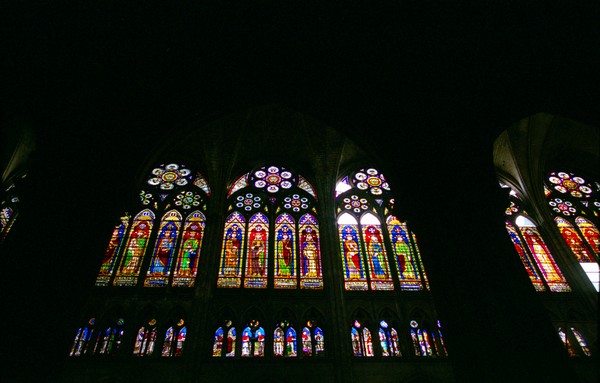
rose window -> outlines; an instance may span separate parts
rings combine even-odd
[[[384,193],[384,191],[390,191],[389,185],[385,179],[385,177],[374,168],[368,168],[370,169],[360,171],[355,174],[353,181],[357,188],[361,190],[369,190],[371,194],[376,195],[380,195]]]
[[[569,201],[563,200],[559,198],[555,198],[550,201],[549,200],[549,204],[556,213],[559,213],[568,216],[576,212],[576,210],[573,206],[573,204]]]
[[[362,209],[363,210],[366,210],[368,207],[368,201],[364,198],[360,198],[356,195],[351,195],[353,196],[347,197],[342,200],[344,204],[344,208],[348,210],[352,210],[356,213],[360,213]]]
[[[177,186],[185,186],[191,177],[191,171],[182,165],[172,164],[162,165],[152,170],[153,177],[148,180],[148,184],[159,187],[164,190],[170,190]]]
[[[254,182],[254,186],[261,189],[265,189],[270,193],[276,193],[281,189],[290,189],[296,182],[296,180],[292,173],[284,168],[275,167],[274,165],[267,168],[264,167],[254,173],[251,180]]]
[[[183,209],[190,209],[192,206],[195,207],[199,206],[201,202],[201,196],[190,191],[182,192],[177,195],[175,199],[175,205],[183,207]]]
[[[304,197],[300,197],[298,194],[294,194],[294,195],[284,198],[284,208],[289,209],[295,212],[299,212],[301,209],[305,210],[309,208],[308,202],[308,198]]]
[[[548,180],[551,182],[554,189],[563,194],[569,194],[574,197],[579,198],[586,197],[590,197],[592,190],[589,184],[587,184],[583,178],[568,173],[562,172],[552,172]]]
[[[261,198],[250,193],[245,194],[247,195],[241,195],[237,197],[237,199],[236,206],[245,210],[248,211],[252,210],[253,208],[257,209],[260,208],[261,204]]]

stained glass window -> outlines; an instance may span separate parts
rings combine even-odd
[[[141,357],[146,356],[151,356],[154,352],[157,335],[156,323],[157,323],[155,319],[151,319],[146,326],[140,327],[137,333],[136,339],[134,344],[133,355]]]
[[[99,335],[97,342],[94,348],[94,354],[107,355],[113,355],[117,353],[121,346],[123,338],[124,332],[123,326],[124,324],[124,320],[120,318],[115,323],[113,326],[107,328],[104,332]]]
[[[361,322],[355,321],[351,330],[351,339],[352,343],[353,355],[357,357],[373,357],[374,355],[372,340],[371,334],[368,328],[362,326]]]
[[[183,228],[183,233],[182,240],[173,274],[172,286],[190,287],[194,286],[195,278],[197,274],[197,270],[205,223],[205,217],[203,213],[199,211],[193,211],[187,218]]]
[[[413,320],[410,324],[412,329],[410,331],[416,356],[430,356],[434,355],[432,346],[433,340],[430,336],[429,332],[425,329],[420,328],[419,323]]]
[[[263,328],[259,326],[259,322],[257,320],[253,320],[242,332],[242,344],[241,357],[263,357],[265,349],[265,332]]]
[[[0,242],[5,238],[14,222],[16,215],[12,208],[7,206],[0,207]]]
[[[394,258],[398,272],[401,290],[423,290],[423,285],[419,270],[419,258],[413,249],[410,239],[408,230],[405,224],[401,222],[394,216],[389,215],[386,221],[388,232],[390,236]]]
[[[359,236],[358,231],[358,223],[354,217],[347,213],[343,213],[338,219],[338,226],[340,241],[343,268],[344,272],[345,286],[345,290],[367,290],[368,286],[367,281],[363,258],[361,253]]]
[[[181,214],[175,210],[171,210],[164,215],[160,224],[153,254],[148,270],[144,286],[149,287],[155,287],[164,286],[168,284],[172,261],[175,253],[175,249],[181,225]]]
[[[570,357],[585,356],[592,356],[591,352],[581,332],[574,327],[566,327],[566,330],[562,328],[559,328],[558,331],[559,336],[562,341],[564,346],[567,353]]]
[[[142,261],[149,239],[150,233],[152,229],[155,216],[152,211],[147,209],[142,211],[134,218],[122,259],[114,281],[114,286],[135,286],[137,282],[137,278],[139,274]]]
[[[228,197],[230,214],[225,224],[222,251],[217,286],[228,288],[268,288],[269,273],[273,273],[273,288],[278,289],[323,289],[323,282],[321,270],[320,238],[315,204],[316,196],[314,188],[306,179],[283,167],[277,166],[262,166],[240,177],[229,190]]]
[[[288,214],[284,213],[277,217],[275,224],[275,245],[274,282],[276,288],[295,288],[297,278],[296,274],[297,266],[296,248],[295,225],[294,219]]]
[[[218,287],[240,287],[241,281],[242,254],[245,235],[245,219],[241,214],[234,212],[226,220],[224,233],[223,246],[217,283]]]
[[[70,356],[78,357],[79,356],[86,355],[87,353],[94,335],[95,318],[90,318],[86,326],[79,328],[77,332],[71,349],[69,355]]]
[[[288,321],[284,321],[276,325],[273,337],[273,346],[274,356],[279,357],[295,357],[299,354],[297,352],[296,331],[290,325]]]
[[[522,243],[519,235],[516,228],[514,226],[510,221],[506,221],[506,226],[507,230],[515,248],[536,291],[545,291],[546,289],[539,274],[538,273],[533,261],[529,254],[525,249]]]
[[[599,290],[599,268],[591,249],[589,249],[581,238],[576,229],[571,224],[571,223],[564,218],[556,216],[555,219],[557,226],[563,238],[570,248],[572,252],[576,257],[579,263],[598,292]]]
[[[216,330],[214,335],[212,357],[234,357],[236,350],[236,330],[231,321],[226,319],[223,323],[223,325]]]
[[[184,344],[186,339],[187,331],[186,327],[184,325],[184,320],[180,319],[176,326],[172,326],[167,329],[165,336],[161,353],[161,357],[165,357],[182,356]]]
[[[195,283],[205,221],[206,201],[211,192],[207,181],[200,173],[193,179],[191,170],[184,165],[172,163],[158,166],[154,168],[146,182],[146,187],[139,195],[141,204],[149,208],[142,211],[130,222],[128,217],[123,217],[120,224],[115,227],[105,254],[97,277],[96,286],[133,286],[137,285],[142,265],[146,272],[142,277],[145,287],[159,287],[171,284],[177,287],[192,287]],[[156,238],[153,249],[145,256],[150,238]],[[160,214],[162,218],[159,224],[154,228],[155,214]]]
[[[382,320],[380,323],[379,336],[380,344],[382,352],[383,357],[395,356],[397,357],[401,356],[399,345],[398,334],[396,330],[388,325],[386,321]]]
[[[319,242],[320,240],[318,225],[315,217],[310,214],[304,214],[299,221],[299,232],[300,238],[299,242],[300,266],[300,284],[302,289],[317,289],[322,288],[323,284],[322,276],[320,246]]]
[[[387,257],[381,233],[381,226],[379,220],[372,213],[367,213],[361,217],[361,224],[366,252],[370,273],[371,289],[376,290],[393,290],[393,283],[389,269]]]
[[[260,212],[250,218],[248,226],[248,245],[246,251],[246,260],[244,278],[244,287],[263,288],[267,287],[268,248],[269,226],[269,222],[266,216]]]
[[[120,222],[114,229],[107,248],[105,252],[99,272],[96,281],[96,286],[108,286],[115,267],[117,257],[124,242],[125,234],[129,225],[129,221],[130,217],[126,216],[122,216]]]
[[[394,204],[389,185],[384,176],[375,168],[364,168],[340,180],[336,185],[337,219],[340,248],[346,290],[393,290],[395,282],[399,284],[401,290],[421,290],[428,289],[427,278],[419,254],[415,238],[404,223],[391,214]]]
[[[598,255],[600,254],[600,233],[596,226],[589,220],[583,217],[577,217],[575,220],[576,224],[582,233],[585,240],[594,252]]]

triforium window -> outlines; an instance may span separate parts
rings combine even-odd
[[[590,183],[580,176],[565,172],[550,172],[545,185],[545,193],[548,204],[555,217],[555,222],[563,238],[571,250],[571,255],[575,257],[596,290],[600,292],[600,272],[598,262],[598,257],[600,253],[600,235],[597,227],[598,217],[600,210],[599,192],[600,186],[595,182]]]
[[[228,215],[224,226],[222,249],[217,282],[219,288],[266,288],[271,285],[276,289],[323,289],[320,246],[320,234],[316,206],[317,196],[311,184],[303,177],[283,167],[277,166],[263,166],[241,176],[230,188],[228,194]]]
[[[415,236],[409,231],[406,224],[398,220],[391,212],[394,202],[390,192],[390,188],[383,174],[373,168],[365,168],[353,173],[339,181],[336,186],[337,221],[342,268],[344,276],[344,285],[346,290],[393,290],[395,281],[399,284],[400,290],[418,290],[429,289],[427,278],[418,250]]]
[[[186,166],[172,163],[158,166],[152,170],[147,182],[147,188],[140,192],[140,202],[143,208],[132,219],[127,215],[123,216],[115,227],[104,255],[96,281],[96,286],[135,286],[142,280],[145,287],[158,287],[170,285],[177,287],[194,287],[206,220],[204,213],[210,193],[210,189],[204,176],[198,172],[195,176]]]

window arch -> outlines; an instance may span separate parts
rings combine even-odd
[[[116,320],[102,332],[98,334],[98,338],[96,344],[94,348],[94,354],[105,355],[112,355],[116,354],[119,350],[121,346],[123,340],[124,332],[124,321],[121,317]]]
[[[187,330],[184,319],[179,319],[176,324],[169,326],[166,331],[161,353],[161,357],[177,357],[182,355],[184,346],[186,340],[187,334]]]
[[[520,200],[516,197],[516,193],[511,192],[511,197],[510,205],[505,212],[507,218],[505,222],[505,226],[516,250],[536,291],[541,291],[562,292],[571,291],[570,287],[559,268],[537,229],[536,225],[522,212]]]
[[[155,216],[153,212],[148,209],[144,209],[134,218],[120,266],[116,273],[114,284],[116,286],[135,286],[137,282],[137,278],[141,268],[142,259],[146,249],[154,222]]]
[[[598,230],[591,220],[596,218],[600,208],[600,204],[594,200],[598,194],[598,186],[588,182],[583,178],[572,173],[562,172],[550,172],[547,178],[545,186],[545,192],[548,205],[553,213],[556,225],[567,245],[596,290],[600,292],[600,271],[597,257],[599,253],[599,237]],[[584,214],[591,219],[583,217]]]
[[[390,188],[384,176],[376,168],[364,168],[343,179],[336,184],[337,222],[345,290],[393,290],[396,282],[402,290],[418,290],[429,289],[426,275],[418,251],[416,239],[404,223],[400,222],[391,212],[394,202],[390,195]],[[397,273],[391,272],[394,266]]]
[[[447,355],[441,331],[441,325],[439,321],[437,321],[437,326],[435,327],[420,323],[413,319],[410,322],[410,333],[415,353],[415,355],[419,357],[436,356],[447,356]]]
[[[567,353],[570,357],[585,356],[592,356],[591,352],[581,332],[574,327],[571,327],[558,328],[558,333]]]
[[[396,357],[400,357],[401,353],[398,334],[396,330],[388,324],[385,320],[381,320],[378,334],[380,343],[381,351],[383,357],[388,357],[392,356]]]
[[[153,355],[156,346],[157,334],[157,323],[156,319],[152,318],[144,325],[139,328],[136,337],[133,350],[133,356],[145,357]]]
[[[374,357],[373,345],[372,340],[372,336],[370,330],[357,320],[355,320],[351,329],[351,336],[353,355],[356,357]]]
[[[236,353],[236,340],[237,336],[236,329],[231,320],[224,320],[222,326],[218,327],[214,334],[212,357],[235,357]]]
[[[241,347],[241,357],[265,357],[265,330],[260,326],[260,322],[257,320],[252,320],[244,329],[242,332]]]
[[[96,321],[93,317],[88,320],[87,324],[79,328],[76,333],[73,344],[70,351],[69,356],[76,357],[82,356],[87,354],[91,343],[95,334],[95,330],[94,326]]]
[[[217,284],[221,288],[266,288],[271,284],[276,289],[321,289],[323,285],[321,263],[319,230],[315,205],[317,198],[314,189],[306,179],[283,167],[275,166],[262,166],[240,177],[230,188],[228,193],[229,209],[230,213],[225,222],[223,241]]]
[[[295,357],[298,355],[297,348],[297,339],[295,330],[287,320],[284,320],[276,325],[273,335],[273,355],[277,357]]]
[[[192,287],[195,283],[199,258],[206,219],[204,213],[210,193],[210,189],[204,176],[198,172],[195,176],[185,165],[171,163],[161,165],[153,169],[147,181],[147,189],[141,191],[139,197],[141,203],[145,208],[138,213],[131,222],[126,214],[114,229],[100,267],[96,281],[96,286],[136,286],[142,270],[147,273],[142,276],[145,287],[158,287],[170,285],[177,287]],[[148,245],[151,238],[156,238],[151,254],[146,255]],[[154,231],[155,222],[155,214],[161,214],[161,220]]]

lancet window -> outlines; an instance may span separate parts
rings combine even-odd
[[[276,289],[323,289],[320,247],[320,236],[316,206],[317,197],[313,187],[306,179],[285,168],[277,166],[262,166],[242,176],[230,187],[228,194],[228,211],[223,234],[223,242],[217,282],[217,286],[223,288],[266,288],[271,285]]]
[[[132,219],[127,215],[123,216],[113,230],[96,281],[96,286],[136,286],[141,279],[145,287],[160,287],[170,285],[177,287],[191,287],[195,284],[206,219],[204,213],[211,192],[207,182],[201,173],[194,174],[186,166],[172,163],[158,166],[152,170],[145,189],[140,194],[141,211]]]
[[[541,236],[536,226],[531,219],[528,218],[525,211],[521,207],[521,202],[515,192],[511,192],[510,206],[507,208],[505,213],[507,218],[505,222],[506,228],[515,248],[536,291],[541,291],[562,292],[571,291],[570,287]]]
[[[392,214],[394,200],[391,196],[389,185],[383,174],[373,168],[364,168],[343,179],[336,184],[337,222],[345,290],[393,290],[396,282],[402,290],[420,290],[429,289],[427,278],[418,250],[416,239],[407,226]]]

